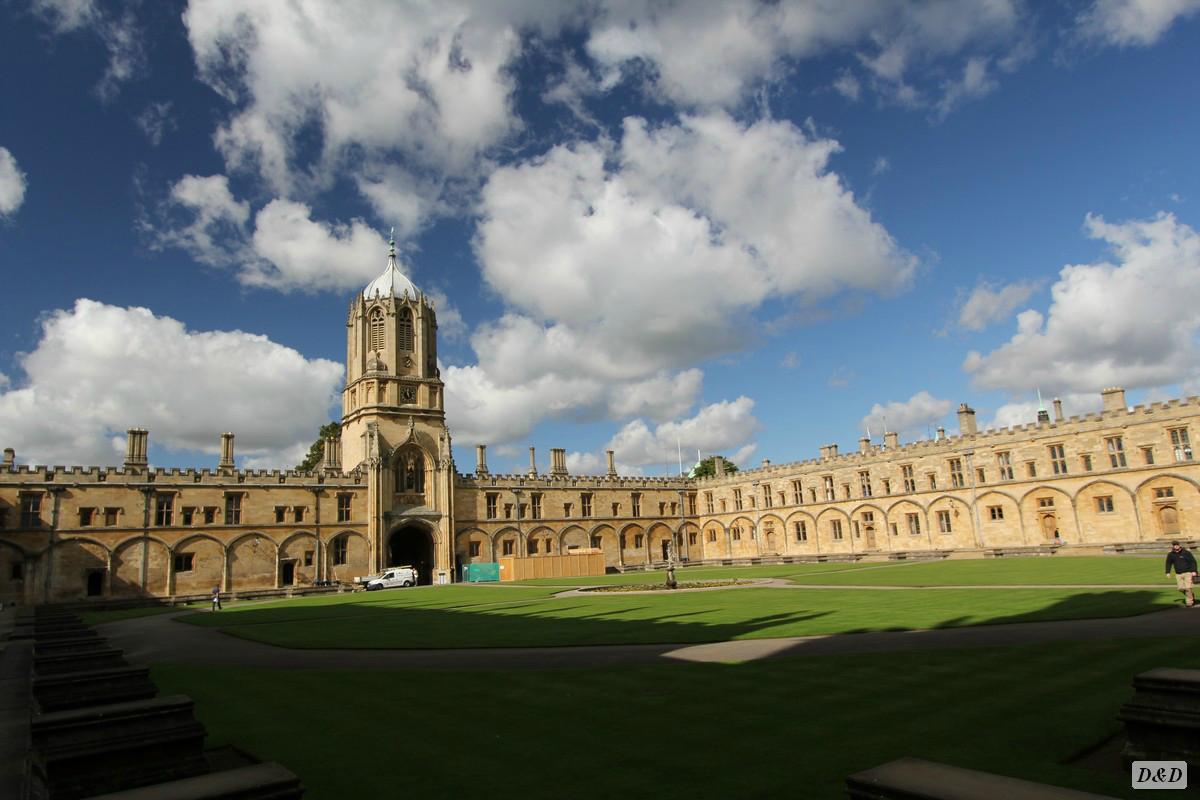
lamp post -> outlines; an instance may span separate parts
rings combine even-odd
[[[968,464],[968,469],[971,476],[972,504],[971,505],[973,514],[974,528],[974,538],[976,547],[982,549],[982,534],[977,499],[977,482],[976,473],[973,463],[973,459],[974,449],[964,451]]]

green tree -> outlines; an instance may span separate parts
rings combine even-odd
[[[295,469],[302,471],[311,471],[321,463],[324,451],[324,440],[329,437],[340,439],[341,426],[339,422],[332,421],[320,427],[318,437],[309,450],[305,458]]]
[[[715,476],[714,457],[711,456],[700,461],[689,474],[689,477],[698,478]],[[724,466],[726,474],[735,473],[739,471],[737,465],[730,461],[726,460]]]

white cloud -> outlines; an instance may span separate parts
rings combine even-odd
[[[944,119],[963,101],[983,97],[998,87],[998,82],[989,69],[989,59],[985,57],[972,57],[967,60],[959,78],[943,83],[943,95],[936,105],[936,115]]]
[[[844,290],[891,293],[907,286],[916,264],[826,168],[837,142],[811,139],[789,123],[766,121],[745,127],[719,112],[655,128],[638,118],[627,119],[621,142],[559,146],[542,156],[498,169],[484,186],[475,248],[486,279],[511,310],[499,319],[479,326],[471,340],[478,364],[447,371],[447,397],[483,442],[501,442],[525,435],[540,418],[555,416],[624,419],[643,415],[658,423],[687,413],[698,396],[703,374],[692,366],[702,359],[734,351],[757,335],[751,312],[771,296],[812,303]]]
[[[1024,8],[1020,0],[981,0],[953,3],[811,3],[798,0],[770,3],[745,0],[717,4],[643,1],[599,3],[586,46],[609,86],[617,82],[613,73],[641,81],[665,101],[689,107],[736,107],[752,95],[762,83],[786,79],[806,59],[842,52],[853,53],[869,74],[869,87],[890,101],[914,107],[944,105],[943,114],[956,104],[976,67],[971,59],[994,58],[1005,68],[1024,58],[1014,54],[1028,51],[1023,22]],[[923,91],[918,85],[961,59],[966,79],[948,87],[932,86]],[[842,70],[832,87],[851,101],[859,99],[864,85],[851,71]],[[948,88],[957,94],[951,101],[926,99],[926,95],[944,95]]]
[[[991,428],[1002,428],[1018,426],[1036,422],[1039,406],[1036,399],[1014,400],[997,408],[993,419],[984,427]],[[1102,405],[1102,400],[1098,391],[1088,393],[1073,393],[1062,396],[1064,416],[1069,417],[1099,411]],[[1044,398],[1042,402],[1053,420],[1052,398]]]
[[[84,32],[98,36],[108,53],[108,59],[104,73],[95,87],[96,94],[104,101],[112,100],[119,92],[121,84],[135,77],[143,67],[145,58],[141,42],[141,34],[132,11],[128,9],[119,16],[91,0],[33,0],[31,8],[57,35],[63,35]]]
[[[894,401],[884,404],[875,403],[869,412],[860,422],[859,428],[864,431],[871,430],[874,436],[886,431],[894,431],[903,435],[916,436],[924,433],[927,426],[940,420],[948,414],[952,407],[951,401],[934,397],[927,390],[922,390],[905,401]]]
[[[1184,20],[1200,11],[1200,0],[1095,0],[1094,4],[1080,15],[1077,21],[1079,33],[1086,38],[1121,47],[1153,45],[1177,21]]]
[[[800,364],[800,358],[794,351],[790,351],[784,355],[779,364],[780,367],[786,369],[795,369]]]
[[[1044,393],[1094,392],[1105,386],[1122,385],[1130,388],[1177,384],[1200,375],[1200,353],[1195,340],[1200,328],[1200,234],[1170,214],[1161,213],[1153,219],[1112,224],[1090,214],[1085,223],[1090,236],[1108,242],[1117,262],[1065,266],[1051,289],[1052,302],[1046,314],[1030,309],[1017,315],[1017,332],[1007,343],[985,355],[971,351],[963,364],[977,386],[1022,391],[1039,386]]]
[[[10,151],[0,146],[0,217],[4,217],[15,213],[23,203],[27,186],[26,176],[19,167],[15,158]]]
[[[1021,34],[1022,6],[1017,0],[981,0],[952,3],[813,3],[794,0],[768,4],[749,0],[722,3],[642,2],[602,3],[586,44],[589,53],[604,70],[619,71],[647,80],[653,91],[671,102],[693,107],[734,107],[748,97],[759,83],[784,78],[791,67],[789,61],[821,56],[840,49],[855,52],[874,78],[876,87],[896,99],[918,100],[908,80],[915,67],[978,50],[1004,53]],[[851,100],[859,97],[860,83],[850,72],[842,72],[833,87]]]
[[[275,192],[287,197],[298,182],[328,183],[336,167],[364,154],[369,158],[396,153],[437,172],[459,174],[472,170],[479,155],[520,127],[511,105],[515,79],[509,68],[521,49],[520,31],[537,26],[552,29],[573,10],[543,3],[479,4],[454,0],[428,4],[360,1],[334,5],[316,0],[247,4],[233,0],[192,0],[183,17],[201,78],[236,107],[214,138],[229,167],[253,169],[263,176]],[[304,142],[319,142],[317,154],[306,153]]]
[[[362,287],[384,270],[388,245],[384,237],[357,218],[349,223],[332,223],[311,219],[311,209],[306,204],[277,198],[269,202],[252,217],[250,203],[234,198],[226,176],[200,176],[186,175],[173,186],[168,200],[158,208],[158,219],[141,221],[155,248],[178,247],[206,265],[236,269],[236,277],[243,285],[287,291],[343,290]],[[454,325],[453,310],[447,320]]]
[[[153,146],[157,147],[167,131],[175,129],[177,124],[172,114],[173,107],[170,101],[149,103],[135,119],[136,123]]]
[[[856,101],[860,98],[861,90],[861,85],[857,78],[849,71],[843,71],[833,84],[833,88],[844,97],[852,101]]]
[[[237,331],[188,331],[181,322],[143,308],[121,308],[81,298],[71,310],[57,310],[42,319],[41,337],[34,350],[20,358],[25,380],[0,393],[0,440],[28,463],[120,464],[124,429],[135,426],[150,429],[152,446],[218,453],[220,432],[234,431],[239,453],[276,466],[295,466],[283,458],[310,444],[319,426],[328,420],[342,377],[342,365],[323,359],[312,360],[263,336]]]
[[[698,449],[706,454],[726,452],[733,448],[744,448],[758,428],[758,422],[753,413],[754,401],[742,395],[733,401],[724,401],[704,406],[691,418],[659,424],[653,430],[641,419],[632,420],[621,428],[606,445],[606,449],[612,449],[620,462],[641,466],[675,462],[679,451],[690,454]]]
[[[891,167],[890,161],[885,156],[880,156],[876,158],[872,168],[872,175],[880,175],[890,171]]]
[[[1027,301],[1042,285],[1041,281],[1028,280],[1016,282],[999,287],[985,282],[978,285],[963,302],[959,310],[958,323],[963,328],[973,331],[981,331],[989,325],[1007,318],[1017,306]]]

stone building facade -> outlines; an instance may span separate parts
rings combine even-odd
[[[1065,419],[1059,404],[1026,426],[979,432],[971,408],[959,407],[959,434],[902,445],[890,432],[880,444],[863,438],[853,453],[828,444],[817,459],[730,473],[702,479],[618,476],[611,451],[604,476],[570,476],[564,450],[552,449],[549,471],[539,470],[533,448],[527,473],[491,475],[480,444],[473,473],[457,472],[437,361],[437,320],[434,306],[398,269],[393,249],[384,272],[352,301],[347,320],[347,366],[341,437],[325,442],[325,460],[312,472],[235,469],[233,434],[222,434],[216,469],[150,469],[147,431],[130,428],[123,467],[35,467],[19,464],[10,449],[0,464],[0,601],[29,603],[151,596],[183,596],[344,583],[391,565],[413,564],[425,583],[454,580],[462,564],[510,555],[534,557],[599,547],[612,569],[643,568],[675,557],[688,562],[896,556],[934,551],[962,556],[1025,548],[1088,549],[1195,535],[1200,528],[1200,473],[1191,451],[1192,426],[1200,424],[1200,397],[1127,408],[1123,389],[1104,389],[1102,412]]]

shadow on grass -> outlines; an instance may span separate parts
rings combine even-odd
[[[804,595],[767,590],[755,597],[720,598],[702,594],[675,595],[664,603],[641,600],[612,607],[606,602],[560,602],[536,595],[520,600],[473,603],[438,595],[396,597],[395,603],[346,599],[334,604],[286,605],[216,614],[187,615],[183,620],[206,627],[217,627],[234,636],[288,648],[307,649],[419,649],[521,647],[626,644],[689,644],[735,640],[849,633],[906,633],[1019,623],[1137,616],[1171,607],[1161,592],[1130,590],[1077,593],[1049,598],[1047,604],[1012,614],[995,613],[989,602],[999,606],[1027,603],[1030,596],[991,590],[971,592],[970,601],[977,605],[947,619],[937,601],[951,599],[941,592],[920,597],[909,594],[863,603],[863,593],[838,594],[847,607],[839,607],[838,595]]]

